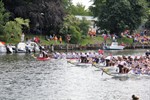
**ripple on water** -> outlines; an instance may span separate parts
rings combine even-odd
[[[5,57],[3,54],[3,59],[9,58],[6,62],[1,59],[0,60],[0,100],[129,100],[131,99],[131,95],[134,94],[140,97],[140,100],[150,100],[150,78],[141,78],[133,79],[135,78],[123,79],[113,78],[105,74],[102,75],[102,72],[98,69],[94,67],[77,67],[73,65],[65,63],[67,62],[63,60],[44,61],[46,62],[41,61],[41,62],[31,58],[28,54],[25,58],[23,55],[19,56],[15,56]],[[14,59],[15,61],[12,60]]]

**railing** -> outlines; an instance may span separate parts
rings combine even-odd
[[[54,50],[95,50],[102,49],[103,48],[103,44],[88,44],[84,46],[83,46],[76,44],[67,44],[65,45],[54,45]],[[125,49],[141,49],[145,48],[146,49],[150,48],[150,45],[138,44],[126,44]],[[50,49],[51,51],[52,47],[51,46],[47,46],[49,50]]]

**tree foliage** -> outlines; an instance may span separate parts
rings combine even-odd
[[[79,3],[76,4],[78,5],[73,5],[72,0],[64,0],[63,2],[65,10],[67,14],[80,15],[87,16],[91,16],[92,14],[92,13],[89,9],[85,9],[85,6],[83,4]]]
[[[45,33],[50,33],[48,32],[52,31],[56,33],[57,33],[61,27],[61,26],[63,22],[63,18],[65,14],[64,13],[64,9],[62,4],[62,0],[3,0],[3,1],[5,4],[6,9],[8,9],[11,13],[12,20],[13,19],[17,17],[21,17],[26,19],[30,19],[30,26],[32,30],[31,30],[32,32]]]
[[[65,13],[70,14],[72,5],[73,5],[72,2],[72,0],[63,0],[63,6],[65,10]]]
[[[90,21],[88,21],[84,16],[81,21],[80,19],[80,22],[79,27],[81,30],[82,35],[85,35],[86,36],[88,32],[90,23]]]
[[[79,3],[76,4],[78,5],[72,5],[71,8],[71,14],[76,15],[80,15],[87,16],[92,15],[91,11],[87,9],[85,9],[85,6],[83,4]]]
[[[75,16],[71,15],[67,15],[64,19],[64,23],[62,29],[60,30],[61,34],[62,32],[65,37],[68,33],[69,34],[71,35],[71,41],[69,42],[74,43],[78,43],[80,40],[81,39],[81,35],[79,25],[80,22]]]
[[[147,0],[148,4],[148,9],[147,14],[148,12],[147,22],[145,23],[145,27],[148,29],[150,29],[150,0]]]
[[[112,33],[117,33],[118,35],[127,28],[131,30],[137,29],[139,25],[140,25],[142,21],[142,17],[145,15],[146,9],[146,4],[145,0],[93,0],[94,2],[92,7],[91,8],[95,17],[98,17],[98,21],[99,20],[97,24],[101,29],[106,29],[110,31]]]
[[[71,35],[71,43],[79,43],[81,39],[82,35],[86,35],[88,31],[89,27],[89,23],[90,25],[89,21],[88,21],[84,18],[81,20],[80,20],[73,15],[67,15],[64,19],[64,23],[62,29],[61,28],[61,33],[63,33],[65,37],[68,33],[69,34]]]
[[[0,0],[0,34],[4,33],[3,32],[3,29],[6,22],[8,21],[9,17],[9,13],[7,12],[6,11],[4,7],[4,5],[2,1]]]
[[[15,18],[15,20],[13,21],[8,21],[4,27],[4,30],[5,34],[4,35],[6,39],[7,42],[9,38],[10,39],[13,34],[13,36],[14,39],[20,38],[21,34],[22,34],[22,30],[23,26],[29,27],[29,20],[27,19],[23,20],[25,19],[19,18]]]

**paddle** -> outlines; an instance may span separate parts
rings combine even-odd
[[[101,75],[103,76],[104,71],[103,70],[101,67],[102,72]]]
[[[93,61],[92,66],[96,67],[95,62],[94,63]]]
[[[103,70],[101,75],[103,76]]]

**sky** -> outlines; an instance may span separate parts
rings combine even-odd
[[[76,5],[78,3],[82,3],[85,7],[86,9],[93,3],[89,1],[92,1],[90,0],[72,0],[73,4]]]

